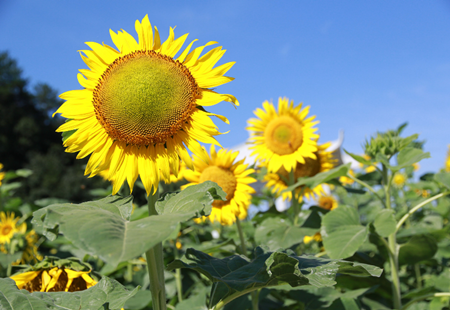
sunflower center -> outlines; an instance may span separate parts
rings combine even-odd
[[[135,145],[147,145],[166,142],[168,138],[172,136],[182,128],[183,124],[189,121],[191,115],[196,108],[196,99],[201,97],[200,89],[189,71],[184,65],[170,57],[151,51],[137,51],[116,59],[104,72],[94,92],[94,98],[93,102],[97,118],[108,134],[113,139]]]
[[[333,203],[330,198],[321,198],[319,202],[319,206],[325,209],[330,210],[331,210]]]
[[[218,184],[227,195],[226,197],[227,201],[217,200],[214,201],[213,206],[217,207],[221,207],[229,202],[234,196],[237,184],[236,178],[232,172],[224,168],[216,166],[210,166],[203,170],[198,183],[202,183],[207,180],[212,181]]]
[[[8,235],[13,229],[11,225],[5,224],[7,225],[4,225],[1,229],[1,234],[4,236]]]
[[[303,139],[302,128],[300,124],[296,120],[289,116],[284,115],[274,119],[268,124],[264,133],[265,141],[268,148],[273,152],[277,154],[282,155],[290,154],[294,152],[302,145]]]

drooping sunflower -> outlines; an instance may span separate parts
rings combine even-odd
[[[301,177],[311,177],[321,172],[327,171],[333,168],[336,162],[336,161],[333,157],[332,152],[326,151],[330,144],[330,142],[322,145],[318,145],[315,154],[315,159],[311,158],[306,158],[305,163],[298,163],[293,171],[295,181],[296,180]],[[292,199],[292,192],[288,191],[282,192],[287,188],[290,177],[290,172],[283,167],[282,167],[275,173],[269,173],[264,177],[264,181],[267,181],[266,185],[274,194],[281,195],[283,199]],[[306,186],[301,186],[295,189],[296,198],[301,202],[305,196],[308,199],[313,199],[325,195],[326,193],[322,183],[314,188],[310,188]]]
[[[247,210],[250,204],[251,196],[255,191],[249,184],[256,182],[254,178],[248,175],[254,173],[254,169],[247,169],[248,165],[242,160],[235,162],[236,158],[240,152],[232,152],[231,150],[221,149],[216,153],[215,146],[211,144],[210,155],[201,152],[194,160],[194,170],[186,170],[184,176],[190,183],[182,187],[183,188],[208,181],[212,181],[218,184],[227,194],[226,201],[217,200],[212,203],[212,212],[208,217],[211,222],[218,221],[223,225],[230,225],[236,221],[236,217],[244,220],[247,216]]]
[[[20,233],[24,234],[26,231],[26,224],[24,223],[17,225],[18,220],[19,221],[20,217],[15,218],[15,213],[13,212],[9,213],[11,212],[4,213],[6,212],[0,212],[0,244],[2,244],[9,243],[11,239],[14,235],[16,233]]]
[[[333,210],[337,208],[338,206],[338,202],[335,197],[334,197],[331,195],[324,195],[319,198],[318,203],[319,207],[320,207],[327,210]]]
[[[219,145],[214,136],[220,134],[209,116],[215,116],[228,123],[225,117],[207,112],[203,108],[225,101],[240,105],[233,95],[218,93],[210,89],[234,80],[223,75],[233,66],[234,62],[226,63],[213,68],[225,52],[221,47],[214,48],[201,56],[204,48],[217,42],[210,42],[191,51],[193,41],[179,54],[188,34],[175,39],[172,27],[167,41],[161,43],[157,27],[153,29],[147,16],[140,22],[136,20],[135,27],[139,41],[123,30],[116,33],[111,30],[110,35],[117,49],[107,45],[90,42],[85,43],[92,49],[81,51],[81,57],[90,69],[81,69],[77,77],[83,89],[65,92],[59,96],[67,101],[55,112],[70,120],[58,128],[57,132],[67,132],[64,144],[67,152],[79,152],[77,158],[83,158],[90,155],[85,174],[95,175],[105,170],[109,170],[108,179],[113,182],[113,194],[117,193],[124,181],[128,181],[131,191],[139,174],[148,194],[156,190],[160,179],[169,180],[171,171],[176,174],[179,167],[179,158],[192,168],[192,161],[187,149],[195,153],[204,152],[199,142],[215,144]]]
[[[62,259],[58,261],[58,259],[54,257],[46,257],[43,261],[38,263],[32,267],[28,267],[25,272],[19,273],[12,276],[11,277],[16,283],[19,289],[24,289],[30,292],[59,292],[63,291],[68,292],[81,291],[89,288],[95,285],[97,282],[90,276],[91,270],[87,264],[77,261],[76,263],[75,259]],[[76,264],[76,269],[71,266],[75,262]]]
[[[287,172],[294,168],[299,163],[303,165],[308,158],[316,159],[317,144],[318,134],[316,134],[317,128],[312,127],[319,122],[314,120],[315,116],[307,117],[310,107],[308,106],[302,109],[302,103],[295,107],[293,101],[286,98],[279,98],[277,111],[272,103],[265,101],[263,104],[264,109],[258,108],[254,113],[259,119],[253,118],[248,121],[250,134],[250,143],[254,145],[249,148],[254,150],[252,154],[266,166],[269,172],[277,172],[282,166]]]

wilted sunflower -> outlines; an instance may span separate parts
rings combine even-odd
[[[282,166],[287,171],[293,169],[299,163],[303,165],[308,158],[316,159],[317,144],[318,134],[314,134],[317,129],[312,127],[319,122],[314,120],[315,116],[307,117],[309,110],[309,105],[302,110],[302,103],[294,108],[294,103],[287,98],[279,98],[277,111],[272,103],[265,101],[263,104],[264,110],[259,108],[253,113],[260,119],[253,118],[248,121],[250,134],[250,143],[254,144],[249,148],[254,150],[252,155],[254,155],[267,166],[269,172],[277,172]]]
[[[19,221],[20,217],[15,218],[15,213],[13,212],[9,213],[11,212],[4,213],[6,212],[0,212],[0,244],[2,244],[9,243],[15,233],[20,233],[24,234],[26,231],[26,224],[24,223],[17,225],[18,220]]]
[[[52,261],[53,259],[46,258],[45,260],[30,268],[32,270],[17,274],[11,277],[16,283],[19,289],[24,289],[30,292],[34,292],[38,291],[43,292],[59,292],[64,291],[68,292],[81,291],[89,288],[95,285],[97,282],[89,276],[91,270],[85,267],[83,263],[76,263],[76,266],[82,268],[79,270],[74,270],[69,267],[64,265],[68,265],[73,264],[73,259],[62,260],[55,266]]]
[[[109,170],[108,179],[113,182],[113,194],[117,193],[126,179],[131,190],[139,174],[148,194],[156,190],[160,179],[169,181],[171,172],[177,174],[180,157],[189,168],[193,165],[187,149],[195,153],[202,153],[200,142],[219,145],[213,136],[220,134],[209,116],[215,116],[228,123],[225,117],[204,111],[204,107],[214,105],[224,100],[239,105],[234,95],[220,94],[210,89],[232,81],[233,78],[224,76],[234,63],[226,63],[213,68],[225,52],[221,47],[217,47],[200,56],[205,47],[217,43],[210,42],[191,51],[193,41],[179,54],[188,34],[175,39],[172,27],[167,40],[161,44],[158,29],[152,27],[147,16],[141,22],[136,21],[135,28],[139,38],[138,42],[129,34],[123,30],[116,33],[111,30],[110,34],[117,50],[107,45],[90,42],[85,43],[93,50],[83,50],[81,57],[90,69],[81,69],[77,79],[84,89],[65,92],[59,96],[67,101],[55,112],[70,120],[58,128],[57,132],[67,132],[64,144],[67,152],[79,152],[77,158],[83,158],[90,155],[85,174],[95,175],[105,170]]]
[[[295,180],[301,177],[311,177],[321,172],[327,171],[333,168],[336,161],[333,157],[332,153],[325,150],[330,146],[330,142],[322,145],[318,145],[318,149],[314,154],[317,159],[307,158],[304,164],[298,163],[297,164],[293,173]],[[266,187],[270,188],[273,193],[280,195],[285,199],[292,200],[292,191],[281,192],[288,187],[290,173],[282,166],[277,173],[268,173],[263,180],[267,182]],[[305,197],[309,199],[311,198],[315,198],[326,195],[322,183],[314,188],[303,186],[296,188],[295,192],[298,200],[301,201]]]
[[[212,211],[208,218],[213,222],[217,220],[223,225],[230,225],[236,221],[236,216],[240,219],[245,219],[247,215],[247,210],[250,204],[251,194],[255,192],[253,188],[248,185],[257,181],[248,175],[253,173],[255,169],[247,169],[247,164],[242,160],[235,162],[236,158],[240,152],[232,152],[231,150],[221,149],[216,153],[215,146],[211,144],[210,155],[202,153],[198,154],[194,161],[195,171],[189,170],[185,171],[184,176],[190,183],[182,187],[183,188],[208,181],[212,181],[218,184],[227,194],[226,201],[219,200],[215,200],[212,205]]]
[[[320,207],[327,210],[333,210],[337,208],[338,206],[338,202],[335,197],[334,197],[331,195],[324,195],[319,198],[318,203],[319,207]]]

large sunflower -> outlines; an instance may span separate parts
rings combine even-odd
[[[225,117],[206,112],[203,107],[214,105],[224,100],[239,105],[234,95],[220,94],[210,89],[234,80],[223,75],[233,66],[234,62],[227,63],[213,68],[225,52],[221,47],[216,47],[200,57],[205,47],[217,43],[210,42],[191,51],[193,41],[179,54],[188,34],[175,39],[172,27],[167,40],[161,44],[158,30],[152,27],[147,16],[141,22],[136,21],[135,28],[139,38],[138,42],[129,34],[123,30],[116,33],[111,30],[110,34],[117,50],[107,45],[90,42],[85,43],[93,50],[83,50],[81,57],[90,69],[82,69],[78,75],[79,82],[85,89],[68,91],[59,96],[67,101],[55,112],[70,120],[58,128],[57,132],[69,132],[70,136],[63,142],[67,152],[79,152],[77,158],[83,158],[90,155],[85,174],[95,175],[104,170],[109,170],[108,179],[113,182],[113,194],[117,193],[125,179],[132,190],[138,175],[140,176],[148,194],[156,190],[160,179],[170,181],[170,172],[177,173],[180,157],[188,167],[192,167],[192,161],[187,150],[200,154],[203,150],[198,142],[215,144],[219,145],[213,136],[220,134],[209,116],[215,116],[228,123]]]
[[[214,145],[211,145],[210,154],[199,153],[194,162],[195,171],[187,170],[184,172],[184,176],[190,183],[182,187],[183,188],[210,180],[217,183],[227,194],[226,201],[217,200],[212,203],[212,211],[208,218],[213,222],[216,220],[225,225],[230,225],[236,221],[236,216],[240,219],[245,219],[247,215],[247,210],[250,204],[251,194],[255,192],[253,188],[248,185],[257,181],[248,175],[253,173],[255,169],[247,169],[248,164],[243,164],[244,160],[234,162],[239,153],[230,151],[232,150],[221,149],[216,153]]]
[[[272,103],[265,101],[263,104],[264,110],[259,108],[253,113],[260,119],[251,118],[248,122],[250,126],[246,129],[250,131],[250,140],[253,145],[249,148],[254,150],[252,155],[256,155],[257,159],[261,160],[268,169],[269,172],[276,172],[282,167],[288,171],[292,170],[298,163],[303,164],[307,158],[316,159],[317,144],[318,134],[314,134],[317,129],[312,127],[319,122],[314,120],[315,116],[307,117],[309,110],[309,105],[302,110],[302,104],[294,107],[293,102],[286,98],[279,98],[277,111]]]
[[[318,145],[318,149],[315,153],[315,159],[311,158],[306,158],[305,163],[297,163],[294,172],[294,176],[295,180],[301,177],[311,177],[321,172],[327,171],[333,168],[336,161],[333,157],[332,153],[325,150],[330,146],[330,142],[322,145]],[[270,188],[273,193],[280,195],[285,199],[292,200],[292,192],[288,191],[280,193],[288,187],[288,181],[290,177],[290,173],[282,166],[277,173],[268,173],[264,179],[267,182],[266,187]],[[295,190],[297,198],[300,202],[305,196],[307,199],[320,197],[326,194],[322,183],[314,188],[310,188],[305,186],[300,186]]]

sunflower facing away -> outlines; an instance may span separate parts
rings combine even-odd
[[[128,181],[131,191],[139,174],[148,194],[156,190],[160,179],[169,181],[171,171],[176,175],[179,168],[179,157],[192,169],[192,162],[187,149],[196,154],[204,151],[198,142],[215,144],[219,145],[214,136],[220,134],[209,116],[215,116],[228,123],[225,117],[206,112],[204,108],[225,101],[240,105],[235,97],[227,94],[220,94],[210,89],[234,80],[223,75],[233,66],[234,62],[226,63],[213,68],[225,52],[221,47],[214,48],[201,56],[204,48],[217,42],[211,42],[190,51],[195,40],[182,50],[187,34],[175,39],[172,27],[167,41],[161,43],[157,27],[153,29],[147,16],[140,22],[136,20],[135,27],[139,41],[123,30],[116,33],[111,30],[110,35],[117,49],[107,45],[90,42],[85,43],[92,49],[81,51],[81,57],[90,69],[81,69],[77,77],[83,89],[65,92],[59,96],[67,101],[55,112],[70,120],[58,128],[57,132],[69,132],[70,136],[63,142],[67,152],[79,152],[77,158],[83,158],[90,155],[85,174],[95,175],[105,170],[109,170],[108,179],[113,182],[113,194],[117,193],[124,181]]]
[[[316,158],[306,158],[305,164],[297,163],[293,173],[295,180],[301,177],[311,177],[321,172],[327,171],[333,168],[336,161],[333,157],[332,153],[325,150],[330,146],[330,142],[322,145],[317,145],[318,149],[314,154]],[[285,199],[292,200],[292,192],[288,191],[282,193],[288,186],[290,174],[284,167],[281,167],[277,173],[268,173],[263,180],[267,182],[266,187],[270,188],[273,193],[280,195]],[[302,186],[296,188],[295,192],[298,200],[302,202],[303,196],[309,199],[320,197],[325,195],[323,184],[321,184],[313,188]]]
[[[97,282],[88,275],[91,271],[77,271],[66,268],[54,267],[48,270],[43,269],[41,270],[31,271],[18,274],[11,277],[16,283],[19,289],[25,289],[31,292],[39,291],[42,292],[58,292],[62,291],[71,292],[84,290],[95,285]]]
[[[267,167],[269,172],[276,172],[282,167],[288,171],[292,170],[298,163],[303,165],[308,158],[316,159],[317,144],[318,134],[316,134],[317,128],[312,127],[319,122],[314,120],[315,116],[307,117],[309,110],[309,105],[302,110],[302,104],[294,107],[293,102],[286,98],[279,98],[277,111],[272,103],[265,101],[263,104],[264,109],[258,108],[254,113],[259,119],[253,118],[248,121],[250,134],[250,143],[254,145],[249,148],[254,150],[252,155],[256,155],[257,159],[263,162]]]
[[[184,172],[184,176],[190,183],[182,187],[183,188],[208,181],[216,182],[227,194],[226,201],[217,200],[212,203],[212,211],[208,218],[213,222],[217,220],[223,225],[230,225],[236,221],[236,216],[240,219],[245,219],[247,215],[247,210],[250,204],[251,194],[255,192],[253,188],[248,185],[257,181],[248,175],[253,173],[255,169],[247,169],[248,164],[243,164],[244,160],[234,162],[239,153],[230,151],[232,150],[221,149],[216,153],[214,145],[211,145],[210,152],[210,156],[201,152],[194,161],[195,171],[187,170]]]

